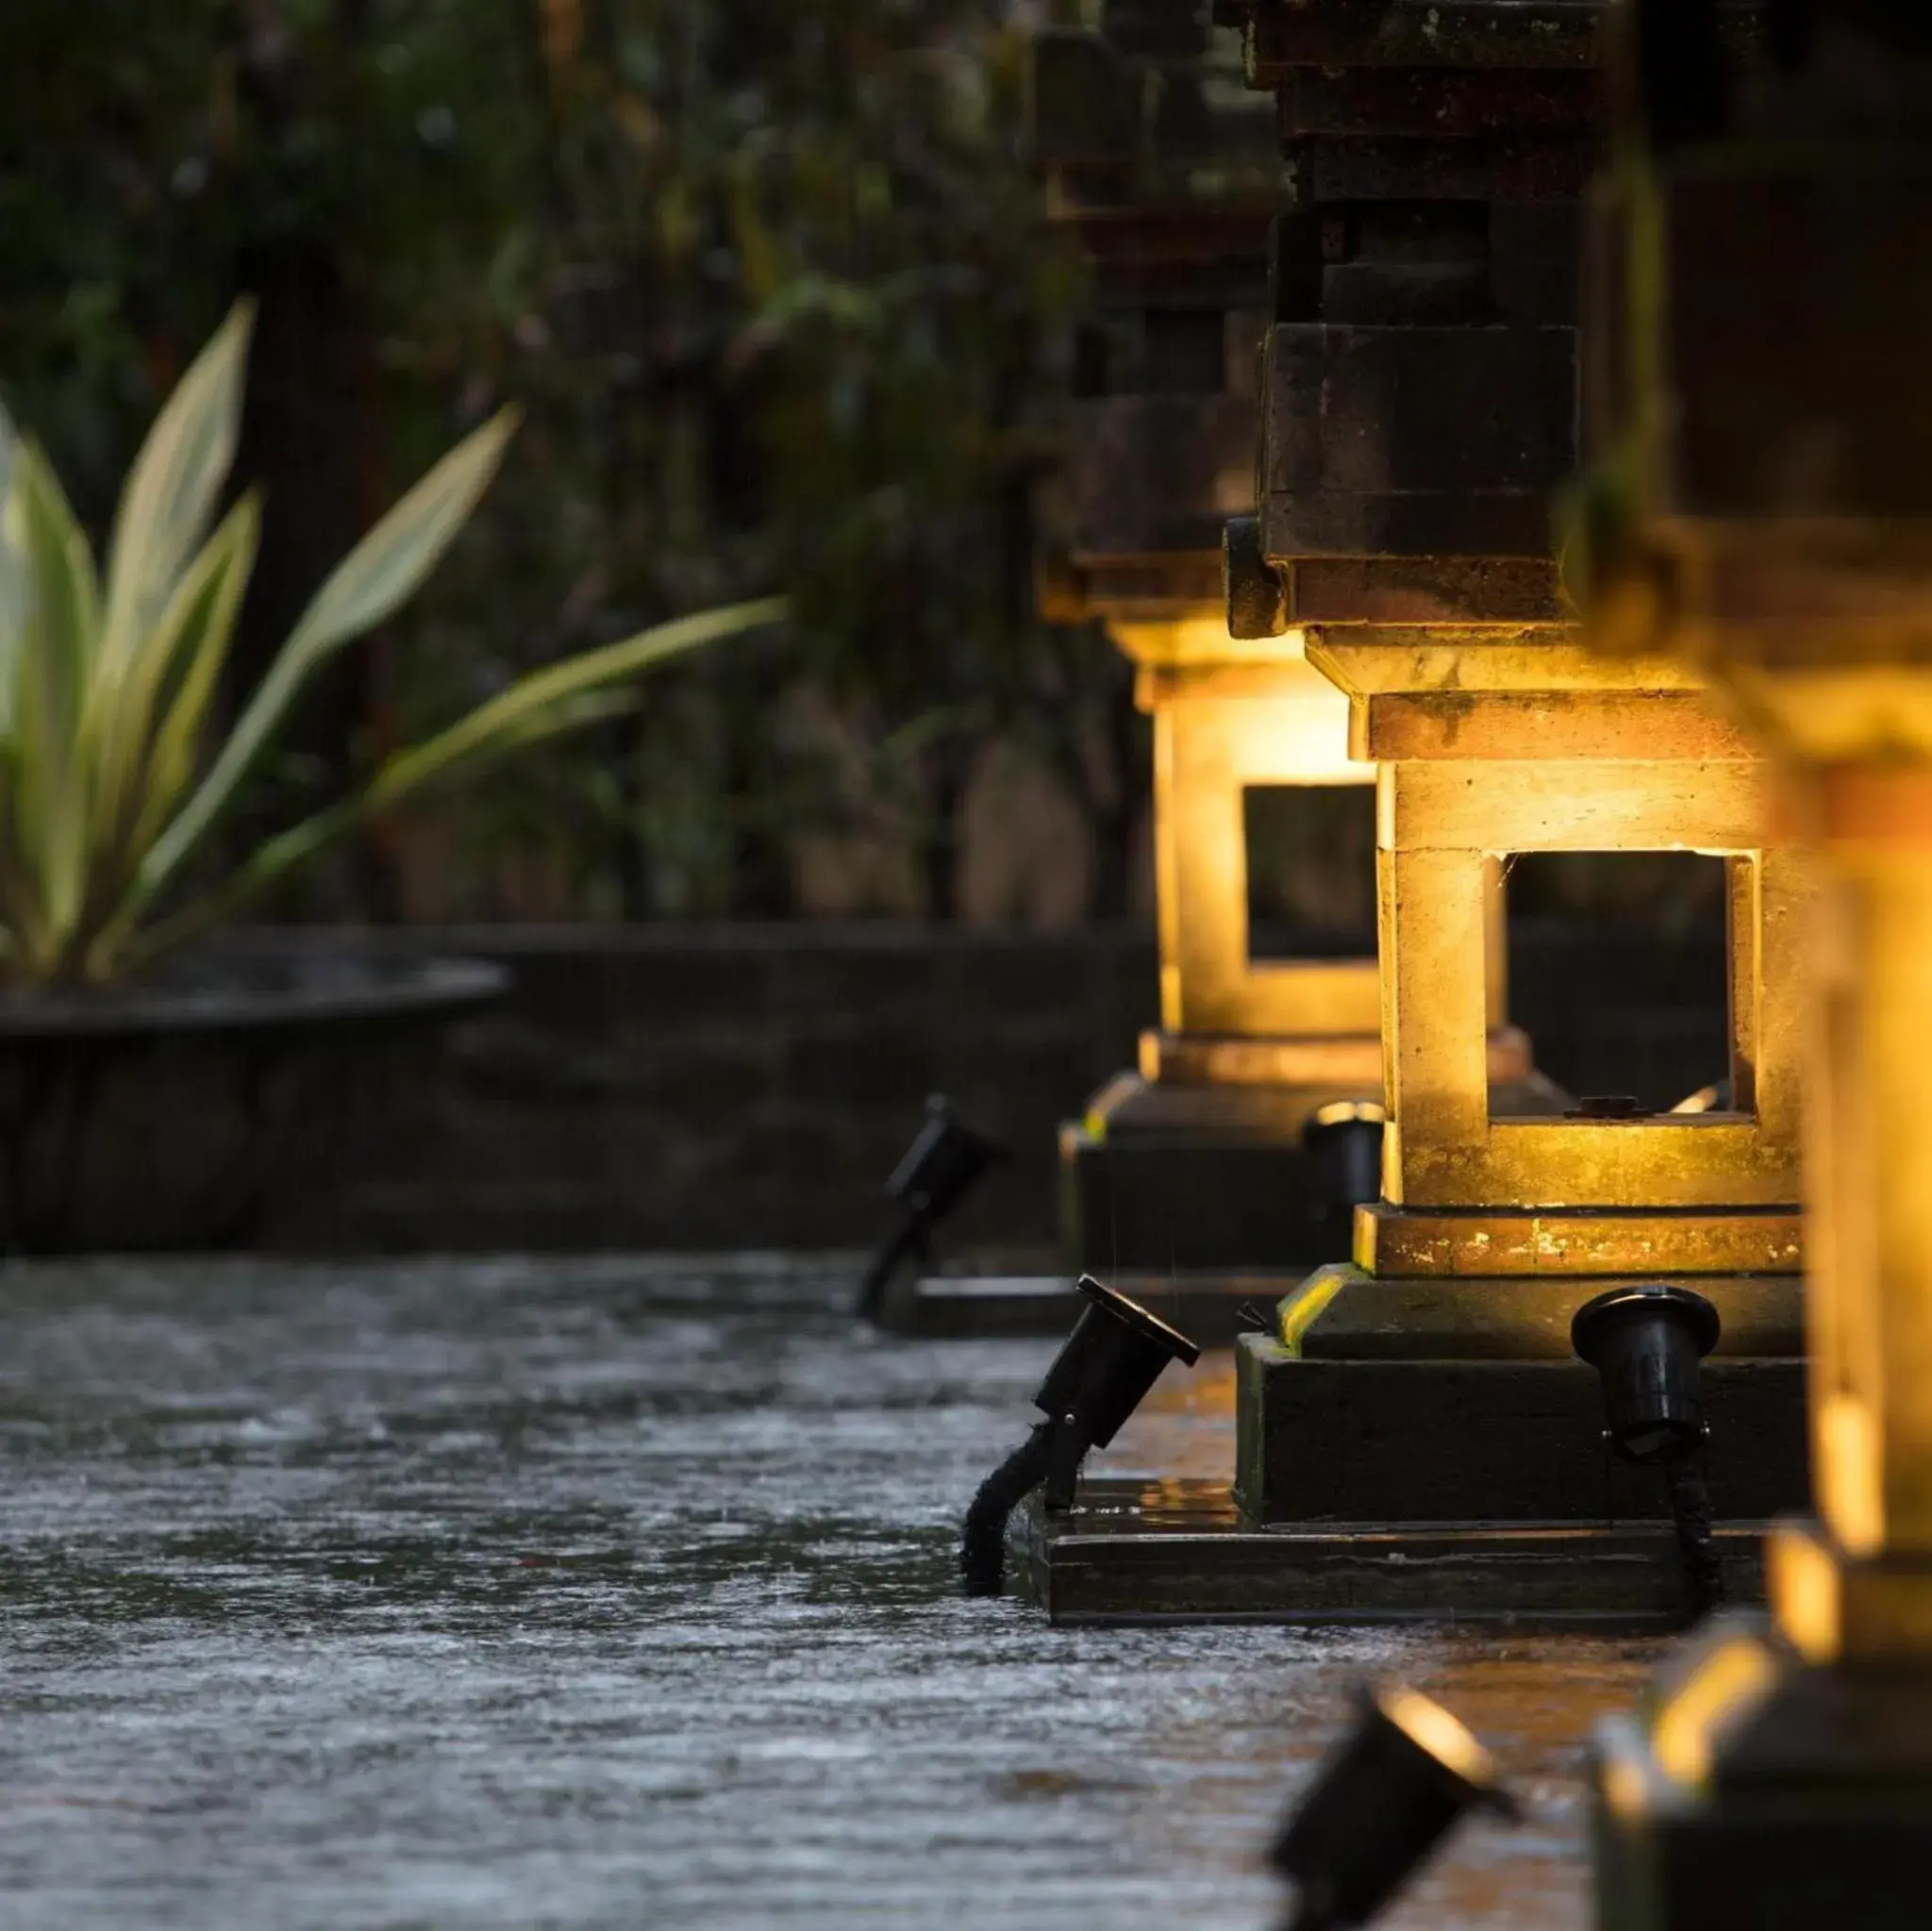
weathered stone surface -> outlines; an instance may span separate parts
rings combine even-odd
[[[948,1254],[983,1246],[1052,1248],[1058,1227],[1058,1131],[1114,1072],[1134,1065],[1138,1038],[1158,1019],[1154,937],[1126,928],[1063,936],[796,924],[785,927],[483,928],[304,937],[317,950],[370,948],[500,961],[513,976],[508,994],[385,1085],[385,1105],[355,1121],[319,1123],[340,1143],[269,1178],[272,1203],[256,1238],[278,1248],[454,1250],[864,1245],[882,1230],[884,1180],[912,1134],[928,1086],[939,1085],[1016,1153],[948,1229]],[[1686,989],[1723,990],[1723,958],[1545,923],[1525,923],[1521,933],[1511,1007],[1535,1040],[1539,1062],[1572,1090],[1688,1091],[1723,1065],[1722,1002],[1692,1000]],[[896,1045],[891,1069],[863,1063],[874,1021]]]
[[[1686,1611],[1671,1531],[1658,1525],[1328,1524],[1294,1529],[1259,1529],[1245,1521],[1219,1485],[1100,1479],[1086,1483],[1074,1510],[1052,1517],[1031,1505],[1018,1531],[1025,1590],[1058,1624],[1236,1622],[1336,1624],[1467,1623],[1537,1628],[1665,1629],[1682,1625]],[[1726,1528],[1719,1538],[1728,1590],[1740,1601],[1761,1595],[1762,1574],[1756,1532]]]
[[[1567,1363],[1574,1359],[1570,1329],[1575,1310],[1623,1280],[1580,1276],[1466,1278],[1374,1276],[1357,1266],[1342,1264],[1324,1268],[1296,1287],[1304,1320],[1284,1307],[1278,1316],[1304,1360],[1535,1360]],[[1659,1269],[1658,1277],[1689,1285],[1715,1306],[1722,1325],[1714,1359],[1789,1357],[1804,1353],[1805,1338],[1804,1285],[1795,1274],[1707,1277]]]
[[[346,1189],[326,1220],[285,1221],[268,1236],[299,1245],[454,1248],[784,1245],[860,1246],[877,1236],[887,1218],[883,1183],[916,1126],[924,1095],[937,1088],[1016,1154],[948,1227],[948,1243],[1052,1242],[1058,1208],[1054,1150],[1058,1122],[1131,1053],[1157,1003],[1152,941],[1129,930],[1058,938],[946,935],[908,928],[821,930],[733,927],[560,932],[470,931],[399,941],[503,958],[516,974],[516,989],[491,1017],[457,1029],[440,1066],[411,1086],[353,1148]]]
[[[1238,1344],[1236,1490],[1245,1512],[1257,1523],[1446,1523],[1477,1520],[1604,1524],[1661,1520],[1668,1512],[1662,1476],[1615,1460],[1602,1440],[1604,1406],[1597,1375],[1581,1361],[1297,1358],[1271,1339],[1245,1335]],[[1808,1494],[1808,1445],[1802,1361],[1712,1357],[1705,1365],[1709,1484],[1719,1521],[1759,1521],[1804,1505]]]
[[[1108,1278],[1117,1270],[1170,1271],[1255,1268],[1274,1260],[1288,1267],[1300,1256],[1310,1264],[1344,1254],[1350,1237],[1345,1220],[1324,1226],[1316,1221],[1309,1172],[1295,1139],[1207,1130],[1184,1135],[1147,1135],[1098,1142],[1082,1135],[1064,1155],[1074,1203],[1070,1258]]]
[[[1268,337],[1260,541],[1269,558],[1409,556],[1539,557],[1549,548],[1549,492],[1573,471],[1575,458],[1575,334],[1564,328],[1396,327],[1280,325]]]

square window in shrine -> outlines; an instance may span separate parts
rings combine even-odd
[[[1246,860],[1248,951],[1252,964],[1314,959],[1373,958],[1376,949],[1375,796],[1372,784],[1342,785],[1252,785],[1242,791],[1242,813]]]
[[[1491,925],[1491,942],[1507,946],[1507,1011],[1533,1041],[1538,1067],[1595,1118],[1733,1110],[1728,1087],[1731,1058],[1729,935],[1732,866],[1748,868],[1752,860],[1677,851],[1511,853],[1501,863],[1502,917]]]

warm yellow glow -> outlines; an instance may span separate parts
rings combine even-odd
[[[1155,623],[1116,622],[1109,625],[1110,633],[1121,651],[1141,666],[1172,668],[1240,664],[1278,664],[1306,661],[1305,636],[1299,629],[1255,641],[1233,639],[1222,615],[1205,613],[1192,618]],[[1325,690],[1325,683],[1317,677],[1316,684]]]
[[[1740,1635],[1714,1647],[1658,1712],[1653,1729],[1653,1754],[1666,1775],[1681,1785],[1701,1789],[1708,1777],[1719,1732],[1772,1691],[1778,1673],[1771,1652],[1757,1639]]]
[[[1222,713],[1214,727],[1234,760],[1250,773],[1244,783],[1366,784],[1373,782],[1373,767],[1348,757],[1348,699],[1306,660],[1301,632],[1264,640],[1235,641],[1220,619],[1194,619],[1168,624],[1115,624],[1112,633],[1121,649],[1142,667],[1141,691],[1144,707],[1157,711],[1165,704],[1213,704]]]
[[[1496,1781],[1497,1766],[1490,1753],[1454,1714],[1416,1690],[1395,1688],[1380,1690],[1375,1696],[1380,1710],[1419,1746],[1472,1785],[1486,1787]]]
[[[1842,1645],[1842,1598],[1838,1565],[1826,1546],[1809,1535],[1774,1531],[1766,1541],[1767,1592],[1778,1628],[1795,1650],[1814,1666],[1837,1660]]]
[[[1385,1120],[1385,1110],[1375,1103],[1345,1100],[1331,1103],[1321,1107],[1311,1116],[1313,1124],[1324,1126],[1365,1121],[1379,1124]]]
[[[1868,1556],[1882,1550],[1886,1538],[1886,1515],[1882,1481],[1882,1445],[1873,1411],[1865,1402],[1841,1390],[1821,1397],[1816,1408],[1814,1490],[1822,1515],[1840,1547],[1850,1556]]]
[[[1711,1085],[1700,1089],[1673,1107],[1670,1111],[1678,1115],[1698,1115],[1709,1112],[1716,1108],[1720,1094],[1718,1087]]]
[[[1162,1024],[1169,1033],[1257,1038],[1376,1034],[1380,998],[1373,961],[1253,962],[1249,954],[1245,791],[1255,787],[1367,785],[1374,770],[1348,757],[1348,701],[1306,661],[1301,635],[1237,642],[1220,619],[1197,618],[1173,624],[1115,625],[1115,641],[1139,665],[1138,702],[1154,719],[1156,874],[1161,957]]]
[[[1299,1357],[1306,1336],[1334,1298],[1347,1277],[1344,1270],[1331,1267],[1319,1270],[1279,1304],[1277,1320],[1279,1342],[1291,1356]]]
[[[1632,1821],[1641,1818],[1648,1809],[1646,1782],[1638,1763],[1630,1757],[1618,1756],[1603,1763],[1600,1773],[1600,1789],[1607,1806],[1618,1817]]]
[[[1788,853],[1764,844],[1769,763],[1699,690],[1690,667],[1605,661],[1564,626],[1476,628],[1315,625],[1307,632],[1307,658],[1351,694],[1354,748],[1377,759],[1378,916],[1390,1121],[1385,1141],[1385,1199],[1403,1213],[1755,1211],[1786,1224],[1799,1192],[1798,1066],[1804,1000],[1801,966],[1808,877]],[[1635,851],[1719,853],[1731,860],[1732,1057],[1741,1096],[1736,1109],[1621,1121],[1493,1113],[1484,1039],[1498,1018],[1490,964],[1502,954],[1492,881],[1498,853]]]
[[[1342,1090],[1379,1087],[1382,1074],[1381,1042],[1378,1033],[1333,1033],[1267,1037],[1148,1032],[1141,1035],[1138,1070],[1144,1080],[1172,1079],[1180,1085],[1256,1085],[1324,1087]],[[1306,974],[1324,970],[1315,963],[1300,968]],[[1373,973],[1372,963],[1363,960],[1359,969]]]

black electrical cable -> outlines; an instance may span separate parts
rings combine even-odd
[[[1722,1563],[1714,1538],[1714,1511],[1707,1484],[1694,1457],[1687,1456],[1671,1460],[1665,1471],[1668,1491],[1682,1569],[1695,1615],[1698,1619],[1723,1605],[1726,1597]]]
[[[959,1557],[964,1593],[974,1597],[997,1597],[1004,1586],[1006,1528],[1008,1518],[1026,1495],[1045,1481],[1052,1464],[1055,1423],[1037,1423],[1024,1442],[984,1480],[965,1516]]]
[[[868,1322],[876,1322],[891,1280],[906,1261],[916,1257],[924,1258],[929,1251],[929,1229],[924,1216],[915,1211],[908,1216],[874,1256],[860,1285],[853,1306],[856,1318]]]

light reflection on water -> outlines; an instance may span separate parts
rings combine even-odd
[[[1652,1646],[1438,1635],[1238,1629],[1049,1632],[1017,1604],[968,1605],[952,1593],[954,1522],[978,1476],[1016,1438],[1049,1343],[886,1341],[855,1333],[838,1311],[849,1276],[835,1267],[748,1259],[548,1261],[317,1268],[273,1263],[8,1268],[0,1317],[0,1611],[8,1660],[0,1697],[0,1925],[921,1925],[1261,1927],[1276,1896],[1255,1858],[1296,1773],[1327,1740],[1357,1675],[1393,1670],[1450,1701],[1504,1754],[1534,1812],[1524,1831],[1474,1826],[1396,1921],[1412,1927],[1582,1926],[1576,1742],[1595,1712],[1629,1698]],[[1217,1473],[1224,1399],[1211,1360],[1123,1440],[1114,1460]]]

